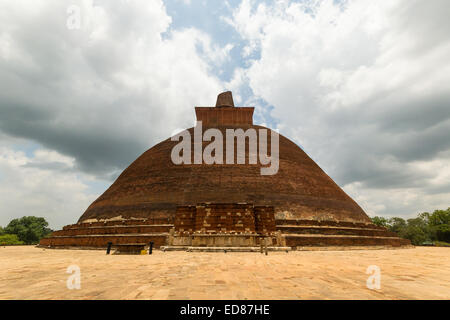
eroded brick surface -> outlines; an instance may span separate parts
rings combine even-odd
[[[274,211],[273,207],[264,206],[263,207],[245,203],[215,203],[213,204],[199,204],[195,206],[179,206],[176,213],[174,225],[175,233],[182,234],[202,233],[207,234],[228,233],[232,234],[235,233],[258,234],[265,235],[275,233],[275,224]]]

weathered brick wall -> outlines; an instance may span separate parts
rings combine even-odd
[[[162,225],[173,224],[173,218],[149,218],[145,219],[127,219],[121,220],[101,221],[84,223],[80,223],[64,226],[62,230],[70,229],[74,229],[92,227],[115,226],[143,225]]]
[[[114,226],[92,227],[70,228],[57,231],[53,232],[51,236],[63,236],[86,235],[92,235],[115,234],[138,234],[161,233],[168,233],[172,225],[141,225],[135,226],[131,225],[129,226],[125,225],[123,226]]]
[[[350,227],[365,228],[385,230],[385,228],[379,226],[373,225],[375,224],[369,222],[365,223],[351,222],[344,221],[326,220],[299,219],[276,219],[275,221],[276,225],[302,225],[307,226],[305,225],[316,226],[327,226],[346,227]]]
[[[274,208],[270,206],[254,206],[255,224],[255,228],[257,233],[266,235],[274,233],[276,230],[275,220],[274,213]]]
[[[178,206],[177,209],[175,218],[174,223],[174,228],[176,232],[183,233],[187,233],[189,234],[193,232],[195,228],[195,224],[196,206]]]
[[[213,107],[196,107],[195,109],[197,121],[202,121],[202,125],[209,126],[237,125],[253,125],[253,119],[254,107],[223,107],[219,108]]]
[[[276,220],[276,229],[281,233],[285,240],[286,245],[291,247],[304,246],[405,246],[410,245],[410,240],[399,238],[397,234],[389,231],[385,228],[377,226],[371,223],[359,223],[340,221],[321,221],[298,219],[287,219],[279,220]]]
[[[156,249],[165,244],[166,245],[168,233],[173,226],[167,218],[162,219],[135,219],[125,220],[103,221],[88,223],[80,223],[66,226],[61,230],[53,232],[49,238],[41,239],[40,245],[44,246],[59,247],[106,247],[108,242],[115,244],[146,243],[153,241]]]
[[[255,233],[255,225],[253,209],[253,205],[249,204],[238,204],[235,203],[231,204],[210,204],[198,205],[196,208],[195,231],[205,233]]]
[[[386,230],[371,229],[363,228],[355,228],[333,227],[323,226],[319,227],[297,226],[277,226],[278,230],[285,234],[310,234],[333,235],[346,235],[369,236],[379,236],[383,237],[390,236],[398,236],[393,233]]]
[[[295,247],[300,246],[401,246],[410,245],[410,241],[405,239],[397,238],[361,237],[315,237],[313,236],[297,237],[286,235],[285,240],[287,246]]]
[[[276,231],[274,213],[274,208],[269,206],[253,206],[253,204],[243,203],[216,203],[212,204],[199,204],[195,206],[178,206],[174,223],[175,232],[179,234],[188,233],[227,233],[231,234],[236,233],[254,233],[269,234]]]

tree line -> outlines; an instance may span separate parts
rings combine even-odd
[[[0,227],[0,245],[18,245],[22,244],[26,245],[37,244],[40,240],[48,235],[53,231],[48,227],[48,223],[45,219],[41,217],[30,216],[26,216],[18,219],[14,219],[4,228]]]
[[[397,233],[401,237],[410,240],[413,245],[435,245],[450,246],[450,207],[445,210],[436,210],[432,213],[426,212],[421,213],[415,218],[405,220],[399,217],[387,218],[376,216],[371,218],[373,223],[386,228],[390,231]]]

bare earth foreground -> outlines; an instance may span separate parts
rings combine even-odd
[[[272,252],[267,256],[256,253],[207,253],[167,252],[155,251],[153,255],[134,256],[116,255],[106,255],[105,251],[87,250],[53,250],[25,246],[15,247],[0,247],[0,299],[450,299],[450,248],[431,248],[419,247],[411,249],[382,250],[322,251],[297,251],[288,253]],[[370,275],[365,272],[370,265],[377,265],[381,270],[381,290],[367,289],[366,280]],[[81,289],[68,290],[66,282],[69,276],[66,269],[72,265],[79,266],[81,273]]]

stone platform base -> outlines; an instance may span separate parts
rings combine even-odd
[[[114,245],[122,245],[153,242],[153,248],[168,247],[194,248],[217,247],[219,252],[224,248],[241,248],[245,251],[251,251],[255,248],[259,250],[262,241],[266,247],[289,247],[293,250],[316,250],[317,246],[321,250],[340,248],[339,250],[358,249],[401,247],[407,247],[411,245],[409,240],[399,238],[396,234],[370,223],[356,223],[341,221],[323,221],[292,219],[269,220],[275,223],[274,228],[269,228],[269,223],[265,223],[264,228],[259,225],[248,231],[236,231],[243,220],[243,216],[248,218],[253,216],[242,214],[228,215],[229,211],[220,212],[215,216],[211,213],[206,220],[208,225],[225,221],[220,214],[226,213],[226,217],[232,222],[236,219],[236,224],[227,227],[228,231],[217,230],[213,232],[198,230],[194,228],[190,231],[177,231],[170,219],[140,219],[84,223],[66,226],[61,230],[53,232],[51,236],[40,241],[40,246],[46,248],[87,249],[98,248],[105,249],[109,241]],[[187,221],[179,221],[179,225],[188,226]]]
[[[123,245],[137,243],[146,243],[153,242],[155,250],[163,245],[167,245],[167,238],[170,230],[174,225],[170,223],[170,219],[130,219],[128,220],[101,221],[88,223],[79,223],[66,226],[61,230],[53,232],[51,236],[41,239],[40,243],[40,247],[49,248],[62,248],[71,249],[75,248],[79,249],[83,248],[90,249],[105,249],[110,241],[114,245]]]
[[[171,246],[196,247],[255,247],[260,245],[260,241],[265,241],[266,246],[272,246],[276,245],[276,238],[273,236],[261,237],[260,235],[254,234],[194,234],[186,236],[176,236],[170,235],[168,239],[168,245]]]
[[[327,247],[342,246],[347,247],[353,246],[357,247],[362,246],[368,247],[377,246],[394,246],[398,247],[410,245],[410,241],[396,237],[365,236],[351,235],[334,235],[312,234],[283,234],[287,246],[296,247],[322,246]]]
[[[155,249],[166,244],[168,233],[159,233],[157,234],[112,234],[90,235],[62,236],[53,236],[49,238],[41,239],[40,244],[41,247],[51,247],[49,248],[63,247],[67,248],[74,247],[106,248],[109,241],[114,245],[138,243],[145,243],[154,242]]]
[[[297,247],[293,248],[293,250],[300,251],[340,251],[361,250],[392,250],[401,249],[416,248],[412,245],[395,246],[385,245],[383,245],[378,246],[313,246]]]
[[[162,246],[160,249],[164,251],[176,251],[199,252],[261,252],[261,247],[203,247],[181,246]],[[293,249],[290,247],[267,247],[267,251],[288,252]]]

